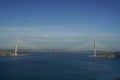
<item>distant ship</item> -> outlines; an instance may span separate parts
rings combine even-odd
[[[94,48],[93,52],[94,50],[94,55],[92,55],[96,58],[120,58],[120,52],[105,52],[97,53],[96,48],[96,40],[94,40]]]
[[[51,54],[56,55],[58,54],[55,52]]]
[[[54,53],[55,56],[57,53]]]

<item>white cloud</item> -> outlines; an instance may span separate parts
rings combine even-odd
[[[16,27],[0,27],[0,31],[7,32],[15,31],[19,31],[20,30]]]

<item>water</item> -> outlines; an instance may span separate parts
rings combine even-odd
[[[51,52],[36,52],[32,53],[28,53],[28,55],[27,56],[15,57],[0,57],[0,80],[116,80],[114,79],[120,77],[120,60],[118,59],[95,59],[89,56],[93,54],[91,53],[71,53],[59,52],[55,55]]]

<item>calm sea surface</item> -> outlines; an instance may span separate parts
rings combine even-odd
[[[89,56],[93,54],[88,52],[86,53],[73,53],[57,52],[55,56],[52,52],[34,52],[32,53],[28,53],[28,55],[27,56],[15,57],[0,57],[0,80],[116,80],[114,79],[120,77],[120,59],[95,59]]]

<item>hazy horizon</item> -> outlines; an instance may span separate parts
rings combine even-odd
[[[87,36],[63,36],[65,37],[61,36],[51,36],[47,37],[49,36],[43,37],[44,36],[40,37],[18,37],[18,49],[21,50],[30,50],[35,51],[33,50],[40,51],[92,51],[93,49],[93,44],[94,46],[93,41],[95,38],[96,42],[96,47],[97,51],[119,51],[120,49],[120,44],[119,46],[120,41],[120,37],[116,37],[104,36],[94,38],[94,36],[89,37]],[[3,38],[1,39],[0,40],[1,41],[0,43],[1,45],[0,44],[0,49],[13,49],[15,48],[16,40],[15,38]]]

